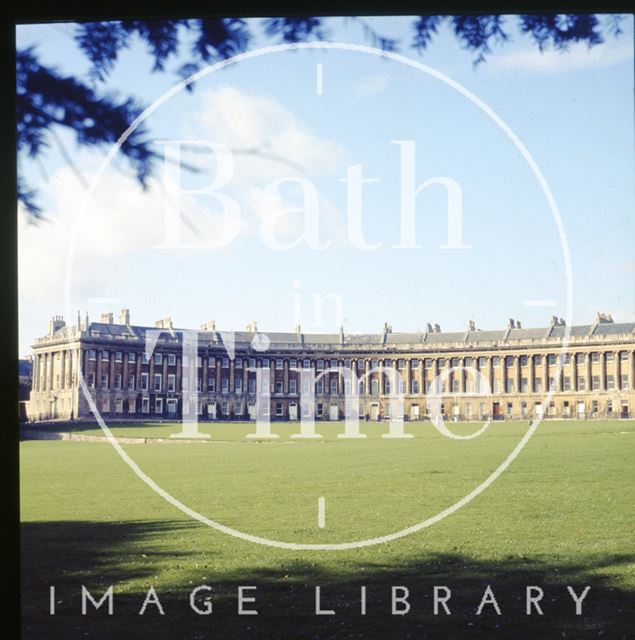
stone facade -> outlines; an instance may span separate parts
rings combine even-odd
[[[405,420],[426,420],[429,409],[429,393],[436,378],[444,379],[439,391],[443,413],[447,419],[480,420],[487,417],[510,419],[585,417],[631,417],[635,403],[635,323],[614,323],[609,316],[599,315],[596,323],[568,328],[555,317],[549,327],[525,329],[511,320],[506,330],[476,330],[472,323],[465,332],[442,332],[437,325],[421,333],[396,333],[386,324],[381,334],[310,334],[297,331],[286,333],[259,333],[254,323],[246,331],[219,332],[213,324],[203,326],[198,334],[195,376],[200,419],[254,419],[256,398],[256,370],[270,367],[270,415],[272,420],[297,420],[303,411],[301,371],[313,370],[315,379],[314,417],[327,420],[343,419],[351,383],[357,385],[359,416],[372,420],[387,418],[395,408],[395,389],[388,386],[397,379],[403,393],[403,411]],[[130,312],[122,310],[117,324],[111,314],[104,314],[100,322],[80,321],[69,327],[59,315],[51,320],[48,333],[33,344],[33,386],[29,406],[29,420],[86,419],[94,415],[80,384],[80,370],[92,400],[107,420],[180,419],[184,379],[183,330],[173,328],[170,319],[158,322],[154,328],[130,325]],[[475,371],[488,383],[490,394],[476,388]],[[565,354],[561,352],[567,332],[570,340]],[[358,379],[347,379],[346,370],[355,372]],[[545,402],[549,387],[554,391],[550,402]],[[385,374],[386,370],[399,373],[398,379]],[[146,352],[150,340],[157,342]]]

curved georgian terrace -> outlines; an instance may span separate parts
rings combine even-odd
[[[504,329],[480,330],[470,323],[465,331],[445,332],[436,324],[419,333],[397,333],[387,324],[377,334],[305,333],[298,326],[295,332],[259,332],[254,322],[244,331],[217,331],[214,322],[203,324],[198,332],[175,328],[169,318],[156,322],[154,327],[132,325],[129,310],[123,309],[116,323],[112,313],[102,314],[99,323],[78,317],[76,325],[67,325],[61,315],[51,318],[48,333],[33,344],[33,388],[26,408],[29,420],[91,419],[92,413],[80,385],[79,370],[99,410],[108,420],[156,420],[181,418],[183,395],[195,390],[188,388],[188,349],[184,347],[184,336],[197,336],[198,344],[189,351],[196,359],[195,380],[199,420],[255,420],[258,370],[269,368],[270,393],[269,410],[271,420],[299,420],[308,408],[301,395],[308,393],[305,371],[313,372],[314,399],[313,414],[317,420],[338,420],[344,418],[347,397],[355,384],[360,420],[395,419],[396,393],[402,394],[404,420],[426,420],[429,414],[427,395],[438,388],[444,417],[450,420],[631,417],[635,400],[635,323],[615,323],[609,315],[599,314],[594,324],[571,326],[568,348],[562,353],[567,328],[561,319],[553,317],[548,327],[526,328],[512,319]],[[554,390],[551,402],[544,401],[550,388]]]

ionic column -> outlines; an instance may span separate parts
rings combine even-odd
[[[605,354],[604,350],[599,352],[600,376],[600,390],[605,392],[606,388],[606,363]]]

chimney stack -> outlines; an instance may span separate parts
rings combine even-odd
[[[113,324],[113,313],[102,313],[101,315],[100,322],[108,324]]]
[[[469,320],[467,330],[470,331],[474,331],[476,330],[475,323],[473,320]]]
[[[120,311],[119,318],[119,324],[125,325],[129,325],[130,323],[130,313],[129,309],[123,309]]]
[[[172,321],[171,317],[168,317],[163,319],[155,321],[155,328],[159,328],[172,329]]]
[[[65,327],[65,322],[62,315],[57,315],[52,317],[49,323],[49,336],[51,336],[61,328]]]

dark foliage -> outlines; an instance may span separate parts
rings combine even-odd
[[[164,20],[137,20],[84,23],[76,27],[76,43],[92,65],[88,84],[42,65],[33,49],[18,50],[17,55],[17,158],[37,158],[49,144],[49,135],[57,126],[72,130],[80,146],[112,145],[140,113],[143,107],[130,97],[124,98],[100,92],[98,88],[116,64],[120,53],[136,39],[144,43],[153,61],[153,72],[164,72],[169,59],[184,55],[188,59],[175,71],[181,78],[189,77],[203,65],[229,58],[246,50],[252,36],[246,21],[241,18]],[[494,45],[509,40],[509,24],[516,24],[520,33],[529,36],[541,50],[550,47],[565,49],[572,43],[585,42],[590,46],[603,42],[602,27],[597,15],[521,15],[513,18],[499,15],[419,16],[413,23],[414,36],[410,45],[421,53],[429,46],[442,25],[446,24],[464,48],[476,54],[475,65],[484,61]],[[261,22],[265,36],[287,44],[329,38],[323,17],[270,17]],[[151,148],[144,129],[140,126],[123,144],[121,151],[131,165],[139,181],[144,186],[153,169],[156,155]],[[387,51],[397,50],[400,42],[377,33],[364,18],[350,17],[357,22],[372,45]],[[19,179],[18,198],[35,219],[40,213],[35,192]],[[620,16],[606,16],[609,23],[604,29],[613,36],[620,33]]]

